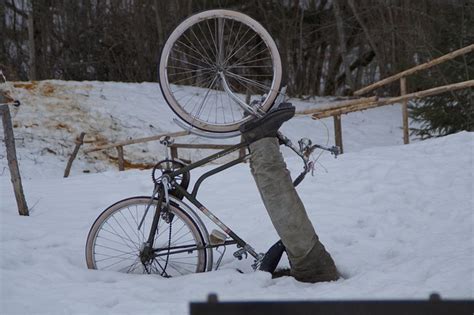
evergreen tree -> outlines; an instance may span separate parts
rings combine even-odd
[[[412,133],[423,138],[446,135],[464,130],[469,131],[474,131],[473,119],[474,113],[474,92],[472,88],[468,88],[425,98],[414,102],[410,107],[410,114],[413,120],[418,123],[417,127],[411,129]],[[443,16],[443,20],[437,20],[433,34],[436,34],[434,51],[440,51],[440,55],[469,45],[474,43],[474,5],[464,0],[460,5],[443,8],[448,11]],[[422,89],[474,79],[474,58],[472,52],[445,63],[434,68],[423,75],[415,77],[415,86]],[[425,56],[431,59],[435,56]]]

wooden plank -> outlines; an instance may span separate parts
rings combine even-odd
[[[10,172],[11,180],[13,187],[18,208],[19,214],[25,216],[29,216],[29,212],[25,197],[22,185],[20,173],[18,165],[15,145],[13,129],[10,112],[8,105],[0,105],[0,113],[2,117],[3,126],[5,139],[4,138],[5,143],[8,163]],[[0,103],[5,102],[4,98],[0,95]]]
[[[165,133],[148,137],[133,139],[119,142],[111,144],[109,144],[98,146],[90,149],[84,150],[84,153],[89,153],[93,152],[112,148],[120,146],[123,146],[151,141],[161,140],[160,139],[165,136],[175,137],[179,137],[188,135],[190,133],[187,131],[179,131],[181,132]]]
[[[84,141],[85,132],[82,132],[78,138],[74,149],[68,161],[64,174],[64,178],[66,178],[69,176],[71,167],[73,162],[76,157],[80,147],[83,143]]]
[[[400,79],[400,78],[408,76],[421,70],[427,69],[433,66],[437,65],[446,61],[457,57],[474,51],[474,44],[470,45],[442,56],[420,65],[411,68],[389,77],[363,88],[358,90],[354,92],[354,95],[359,96],[364,94],[370,91],[390,83]]]
[[[335,115],[334,118],[334,122],[335,138],[335,142],[336,146],[338,146],[340,150],[340,154],[344,153],[343,152],[342,132],[341,116],[339,115]]]
[[[402,114],[403,128],[403,132],[404,144],[408,144],[409,142],[409,132],[408,111],[408,100],[403,100],[402,103]],[[407,78],[403,77],[400,80],[400,90],[401,96],[406,95],[407,91],[406,84],[406,79]]]
[[[170,146],[170,151],[171,159],[173,160],[177,160],[178,158],[178,152],[177,148],[178,147]]]
[[[364,110],[396,103],[406,100],[425,97],[440,94],[449,91],[453,91],[466,88],[474,87],[474,80],[470,80],[457,83],[434,88],[417,92],[395,97],[382,99],[375,102],[365,104],[348,106],[340,108],[329,108],[313,114],[312,119],[318,119],[330,117],[335,115],[339,115],[346,114],[351,112]]]
[[[331,109],[339,107],[344,107],[352,105],[356,105],[370,103],[378,100],[378,96],[372,96],[374,97],[362,98],[354,99],[335,103],[320,107],[316,108],[306,109],[307,110],[298,111],[294,114],[299,115],[308,115],[323,111],[323,110],[331,108]]]
[[[226,149],[231,147],[235,145],[214,144],[200,144],[180,143],[173,143],[175,144],[170,145],[170,147],[192,149]]]
[[[124,158],[123,147],[121,146],[117,146],[116,148],[118,155],[118,165],[119,171],[124,171]]]

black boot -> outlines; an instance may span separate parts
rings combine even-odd
[[[262,271],[265,271],[273,274],[273,273],[278,265],[278,264],[281,259],[282,255],[285,250],[285,248],[281,240],[280,240],[274,244],[267,252],[264,257],[258,269]]]
[[[278,130],[284,122],[290,119],[294,116],[295,112],[295,107],[290,103],[281,103],[278,108],[274,109],[269,112],[264,116],[260,118],[254,119],[242,125],[239,129],[242,134],[242,136],[247,143],[251,143],[256,141],[262,138],[269,137],[276,137]]]
[[[299,281],[312,283],[338,280],[339,274],[332,258],[323,245],[318,240],[315,245],[308,254],[303,257],[290,259],[291,270],[289,274]]]

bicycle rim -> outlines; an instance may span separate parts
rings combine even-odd
[[[151,198],[144,197],[135,197],[118,202],[107,209],[100,215],[90,230],[86,247],[86,260],[89,268],[94,269],[114,271],[126,273],[149,274],[157,274],[167,277],[171,277],[205,271],[206,263],[206,252],[203,248],[204,240],[195,222],[182,210],[174,204],[170,204],[170,212],[174,215],[170,225],[160,218],[153,248],[162,250],[156,252],[158,256],[145,265],[140,260],[140,249],[148,237],[157,201],[153,202],[144,220],[140,231],[138,227]],[[181,250],[185,247],[190,251]]]
[[[248,16],[238,12],[226,10],[212,10],[202,12],[190,17],[177,26],[169,37],[163,48],[159,67],[160,86],[164,96],[169,105],[178,116],[189,124],[201,130],[212,132],[230,132],[238,130],[239,126],[251,118],[244,114],[244,110],[229,95],[224,89],[222,74],[231,92],[247,104],[253,103],[263,112],[268,111],[278,94],[282,76],[282,70],[280,56],[273,40],[266,30],[257,22]]]

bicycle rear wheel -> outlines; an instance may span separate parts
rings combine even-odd
[[[156,233],[153,247],[156,252],[156,257],[151,261],[143,264],[140,258],[140,251],[147,239],[157,204],[157,200],[153,201],[139,231],[138,227],[150,201],[150,197],[134,197],[120,201],[106,209],[96,220],[89,233],[86,246],[86,261],[89,269],[116,271],[126,273],[151,273],[163,276],[170,277],[206,271],[207,254],[204,248],[205,242],[198,226],[194,220],[173,201],[170,205],[170,211],[172,218],[169,224],[161,218]]]
[[[278,94],[282,77],[282,67],[279,53],[274,41],[266,30],[256,21],[244,14],[228,10],[210,10],[193,15],[179,24],[169,37],[162,50],[159,67],[160,87],[167,102],[174,112],[187,123],[199,129],[210,132],[223,133],[236,131],[241,124],[249,120],[251,116],[245,115],[243,110],[224,88],[225,84],[235,96],[248,105],[252,103],[263,113],[269,110]]]

